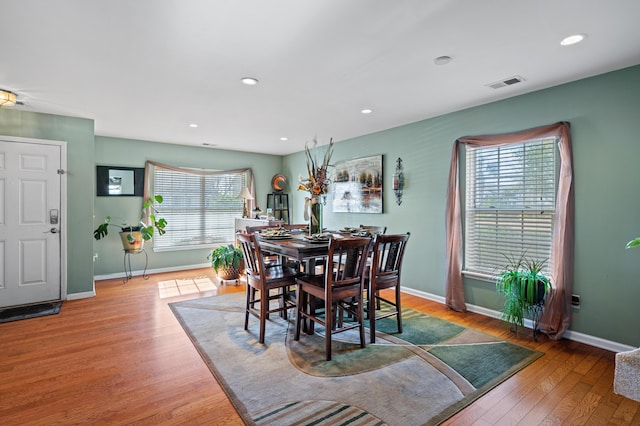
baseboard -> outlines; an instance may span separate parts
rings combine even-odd
[[[145,274],[150,274],[181,271],[192,269],[198,269],[202,268],[211,267],[211,263],[201,263],[203,264],[190,265],[186,265],[171,267],[151,269],[147,270]],[[125,278],[125,272],[119,272],[119,273],[99,275],[94,276],[94,281],[112,279]],[[142,276],[145,270],[136,270],[132,272],[132,276]]]
[[[96,296],[95,285],[95,280],[93,283],[93,289],[92,291],[73,293],[67,294],[65,300],[69,301],[70,300],[76,300],[94,297]]]
[[[614,352],[621,352],[636,349],[635,347],[608,340],[578,332],[569,329],[564,333],[563,338]],[[445,305],[445,299],[444,297],[413,289],[403,287],[402,292],[418,297],[440,303]],[[475,305],[467,304],[467,310],[471,312],[498,319],[501,318],[501,312]],[[531,329],[533,325],[531,320],[525,319],[525,326]]]

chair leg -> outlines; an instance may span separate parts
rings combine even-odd
[[[301,323],[303,317],[301,313],[305,306],[304,300],[307,297],[303,297],[301,288],[303,287],[298,284],[296,290],[296,326],[294,338],[295,341],[299,341],[301,328]]]
[[[399,285],[397,286],[396,287],[396,302],[397,318],[398,332],[401,333],[403,332],[402,325],[402,318],[401,297],[401,293]]]
[[[368,295],[368,302],[367,304],[369,312],[368,313],[369,320],[370,338],[370,343],[375,343],[376,335],[376,323],[375,325],[376,317],[376,310],[375,306],[376,302],[375,292],[371,291]]]
[[[268,317],[269,303],[269,297],[268,290],[262,289],[260,293],[260,326],[259,343],[263,344],[264,342],[265,335],[266,321]]]
[[[358,311],[357,315],[358,317],[357,319],[359,323],[360,337],[361,348],[365,348],[366,344],[365,339],[364,314],[364,310],[363,303],[364,302],[362,294],[360,295],[360,299],[358,302]]]
[[[325,320],[326,324],[325,331],[325,344],[326,360],[329,361],[331,360],[331,341],[333,326],[333,321],[335,314],[335,309],[333,304],[329,305],[325,300]]]
[[[252,291],[251,293],[252,287],[247,284],[246,289],[246,300],[245,315],[244,330],[248,330],[248,322],[251,303],[250,302]]]

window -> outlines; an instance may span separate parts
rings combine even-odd
[[[466,215],[465,238],[465,273],[490,278],[508,261],[505,256],[518,259],[523,253],[529,258],[548,261],[551,257],[551,251],[556,200],[556,138],[551,138],[504,146],[478,147],[468,146],[466,152]]]
[[[154,239],[154,249],[164,250],[186,248],[209,247],[213,245],[234,243],[235,235],[235,218],[241,218],[243,211],[243,201],[237,197],[243,187],[247,186],[247,172],[223,172],[211,174],[193,173],[170,170],[155,165],[154,170],[154,193],[163,195],[163,202],[159,208],[163,216],[167,221],[167,234]]]

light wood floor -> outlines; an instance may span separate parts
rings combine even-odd
[[[192,277],[208,277],[215,281],[215,274],[209,269],[153,275],[147,281],[137,276],[124,286],[121,280],[109,280],[96,283],[97,298],[65,302],[59,315],[0,324],[0,425],[103,424],[181,424],[226,425],[243,423],[167,306],[169,302],[244,290],[242,286],[224,285],[216,289],[182,296],[161,298],[157,282]],[[640,425],[640,404],[612,393],[614,353],[566,340],[555,342],[542,337],[535,343],[529,333],[516,336],[507,331],[499,321],[472,313],[462,314],[447,310],[440,304],[405,295],[403,299],[406,306],[493,334],[545,352],[544,356],[447,421],[447,425],[627,424]]]

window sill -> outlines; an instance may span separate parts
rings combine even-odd
[[[492,283],[495,282],[495,276],[490,275],[477,272],[467,271],[462,270],[462,274],[463,276],[469,278],[481,281],[490,282]]]

